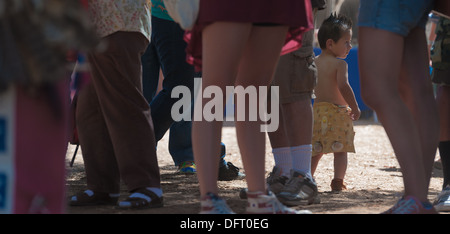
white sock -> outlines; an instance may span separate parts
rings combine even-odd
[[[311,165],[312,149],[312,145],[310,144],[308,145],[303,145],[292,147],[290,148],[292,157],[292,166],[294,170],[305,173],[312,178],[311,173]]]
[[[144,199],[148,202],[151,202],[151,198],[143,193],[142,193],[137,192],[133,193],[128,197],[132,198],[137,197],[135,198],[140,198]],[[162,195],[162,189],[155,187],[146,187],[146,189],[153,192],[159,197],[163,196]],[[130,207],[131,205],[132,204],[128,201],[121,201],[119,204],[120,207]]]
[[[153,187],[147,187],[147,189],[153,192],[159,197],[161,197],[163,194],[163,192],[161,188]]]
[[[284,176],[289,177],[290,175],[290,171],[292,168],[292,164],[293,160],[292,159],[290,147],[283,147],[279,148],[276,148],[272,149],[272,152],[274,157],[275,165],[276,167],[281,169],[283,177]]]

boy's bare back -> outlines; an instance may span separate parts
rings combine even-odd
[[[352,34],[351,25],[351,21],[344,16],[338,16],[332,15],[326,19],[320,28],[318,34],[319,43],[323,53],[317,57],[315,61],[318,72],[318,81],[315,90],[316,99],[315,102],[326,102],[338,105],[344,105],[349,106],[352,110],[350,115],[353,120],[357,120],[361,114],[351,86],[348,81],[348,64],[342,59],[346,58],[352,48],[351,43]]]
[[[338,105],[348,105],[340,91],[339,87],[341,87],[348,84],[348,76],[347,69],[348,65],[345,61],[329,55],[323,54],[316,57],[315,62],[317,67],[318,73],[318,81],[317,85],[315,89],[315,93],[316,97],[315,102],[327,102],[332,103]]]
[[[329,53],[325,50],[322,54],[317,57],[315,61],[318,72],[318,80],[315,92],[316,97],[315,102],[326,102],[338,105],[348,105],[352,110],[350,114],[352,119],[355,120],[359,119],[360,115],[360,111],[352,89],[348,81],[348,64],[344,60],[336,58],[334,55]]]

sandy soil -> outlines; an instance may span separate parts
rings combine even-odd
[[[356,153],[349,154],[347,175],[345,179],[348,190],[339,193],[331,192],[330,183],[333,176],[333,154],[324,155],[320,162],[315,176],[320,194],[321,203],[312,205],[295,207],[299,209],[308,209],[317,214],[374,214],[379,213],[391,207],[402,195],[403,185],[401,172],[386,134],[382,126],[370,120],[355,121],[355,141]],[[199,193],[196,175],[185,175],[177,174],[172,159],[167,150],[168,133],[158,145],[158,157],[162,181],[162,188],[164,192],[164,208],[126,211],[109,206],[83,207],[68,207],[67,212],[71,214],[116,214],[123,213],[146,214],[196,214],[199,210]],[[246,202],[240,199],[238,195],[241,188],[246,188],[245,179],[225,182],[219,182],[221,196],[225,198],[230,207],[237,213],[244,213]],[[81,153],[79,149],[73,168],[68,166],[67,185],[68,195],[85,189],[86,181]],[[227,153],[226,160],[231,162],[243,170],[235,134],[235,127],[226,125],[223,129],[223,141],[227,147]],[[442,170],[435,168],[429,189],[429,197],[432,201],[440,191],[442,184]],[[266,145],[266,173],[271,172],[274,163],[268,139]],[[67,163],[71,160],[75,147],[70,144],[67,154]],[[125,197],[129,194],[123,188],[121,196]]]

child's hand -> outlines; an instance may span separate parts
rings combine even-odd
[[[350,113],[350,116],[353,121],[355,121],[359,119],[361,114],[361,112],[359,108],[355,108],[357,109],[352,109]]]

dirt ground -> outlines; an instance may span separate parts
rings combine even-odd
[[[321,204],[298,206],[297,209],[307,209],[316,214],[377,214],[391,207],[399,198],[402,194],[403,186],[401,172],[389,141],[382,126],[372,120],[360,120],[355,123],[355,143],[356,153],[349,153],[347,174],[345,179],[348,190],[338,193],[331,192],[330,183],[333,176],[333,154],[324,155],[320,162],[315,176],[320,194]],[[83,207],[67,207],[67,213],[76,214],[197,214],[199,210],[199,193],[196,175],[182,175],[176,173],[176,169],[167,148],[168,134],[158,144],[158,158],[164,195],[164,208],[126,211],[109,206]],[[220,195],[226,199],[229,206],[237,213],[244,213],[246,201],[239,198],[239,191],[246,186],[245,179],[225,182],[219,182]],[[83,161],[79,150],[73,167],[67,167],[67,190],[68,196],[86,188],[86,180]],[[234,127],[225,125],[223,129],[222,141],[226,144],[227,153],[226,160],[231,162],[243,170]],[[442,184],[442,170],[434,168],[429,191],[429,197],[432,201],[440,191]],[[272,169],[274,162],[270,145],[267,138],[266,149],[266,172],[269,173]],[[67,163],[71,160],[75,147],[70,144],[67,154]],[[123,188],[121,195],[124,199],[128,194]]]

